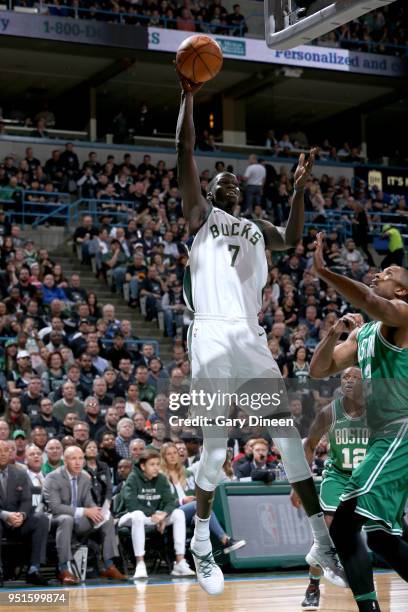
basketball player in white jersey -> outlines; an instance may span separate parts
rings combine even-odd
[[[261,309],[263,288],[267,280],[267,264],[265,248],[282,251],[295,246],[302,237],[304,222],[304,187],[314,161],[314,150],[307,161],[302,154],[295,175],[295,190],[287,227],[276,227],[268,221],[255,222],[233,216],[232,211],[239,200],[240,192],[236,175],[226,172],[220,173],[211,181],[207,198],[202,196],[198,170],[194,159],[195,133],[193,119],[193,96],[201,86],[188,81],[179,74],[182,91],[176,138],[178,161],[178,179],[183,201],[183,214],[189,224],[190,233],[195,235],[185,276],[184,290],[186,302],[194,312],[194,319],[189,331],[189,350],[193,380],[224,381],[231,379],[270,379],[272,383],[282,379],[279,369],[269,350],[264,330],[258,325],[258,313]],[[220,480],[226,455],[227,429],[203,427],[203,448],[196,479],[196,493],[197,505],[195,530],[191,545],[199,583],[208,594],[217,595],[223,591],[223,573],[213,559],[209,529],[209,521],[215,489]],[[320,566],[328,580],[340,586],[346,586],[344,574],[328,532],[299,434],[293,426],[288,435],[271,428],[269,432],[280,451],[288,479],[301,501],[309,519],[314,539],[313,547],[307,556],[307,562],[314,567]]]

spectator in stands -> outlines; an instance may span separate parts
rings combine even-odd
[[[136,370],[136,379],[139,397],[140,402],[148,402],[153,407],[154,400],[156,393],[156,388],[148,383],[149,372],[147,367],[143,365],[139,365]]]
[[[114,334],[112,348],[109,349],[106,354],[107,358],[112,364],[113,368],[118,369],[119,363],[122,358],[131,359],[131,355],[129,351],[125,345],[125,339],[122,331],[117,330]]]
[[[63,453],[63,448],[61,443],[58,439],[54,438],[47,442],[45,450],[46,459],[43,464],[41,470],[44,475],[46,475],[62,465],[63,465],[62,457]]]
[[[34,138],[49,138],[49,133],[46,129],[46,123],[44,119],[45,118],[41,118],[36,121],[36,129],[31,132],[30,136]]]
[[[101,417],[102,415],[103,417],[110,406],[111,408],[114,397],[113,393],[109,392],[108,393],[106,381],[101,377],[96,378],[93,384],[93,395],[97,400],[99,404]]]
[[[15,431],[23,431],[27,435],[29,435],[31,431],[31,425],[29,417],[24,413],[22,408],[21,401],[19,397],[11,397],[9,401],[8,406],[4,415],[4,419],[8,424],[10,429],[10,433],[13,435]]]
[[[49,438],[57,437],[59,434],[62,426],[62,422],[54,416],[53,411],[53,404],[51,400],[47,397],[40,399],[39,413],[32,421],[32,427],[43,427],[46,431]]]
[[[149,362],[149,371],[148,384],[155,388],[157,393],[167,392],[169,385],[169,377],[163,366],[163,364],[159,357],[153,356]]]
[[[142,405],[139,398],[139,392],[138,388],[137,383],[131,383],[128,387],[126,395],[126,404],[125,408],[126,414],[131,419],[136,412],[140,412],[145,413],[145,410]]]
[[[101,508],[105,502],[110,504],[112,497],[112,484],[109,466],[98,458],[98,448],[96,443],[93,439],[86,441],[83,447],[85,461],[84,470],[91,476],[91,493],[94,503]]]
[[[254,441],[251,447],[252,457],[241,462],[236,462],[234,465],[234,472],[239,479],[244,478],[250,478],[256,481],[262,481],[266,483],[272,482],[275,478],[275,469],[277,466],[277,462],[268,462],[269,446],[266,440],[261,438]]]
[[[3,416],[0,420],[0,440],[7,440],[10,436],[10,427],[7,422],[8,421],[3,420]]]
[[[34,512],[38,512],[42,510],[42,489],[45,477],[41,471],[43,459],[43,453],[41,449],[34,444],[29,444],[25,450],[25,461],[27,468],[27,474],[31,482],[32,504]]]
[[[100,415],[100,406],[98,400],[94,396],[90,396],[85,399],[84,405],[84,409],[86,414],[85,421],[89,427],[89,436],[91,439],[95,439],[96,433],[104,424],[104,420]]]
[[[32,419],[37,417],[40,411],[40,403],[43,396],[41,392],[42,385],[41,378],[34,376],[29,382],[26,390],[21,396],[21,402],[23,410],[28,416]]]
[[[102,577],[120,580],[127,579],[120,573],[113,563],[113,558],[119,555],[115,537],[114,526],[112,516],[103,524],[104,517],[101,507],[97,506],[91,496],[91,480],[83,473],[84,463],[84,455],[81,449],[76,447],[68,447],[64,453],[64,466],[47,475],[44,484],[44,501],[56,524],[56,543],[59,567],[59,579],[63,585],[74,585],[80,581],[68,569],[68,563],[72,557],[71,541],[73,533],[81,537],[98,533],[102,539],[104,569],[100,572]],[[102,523],[98,530],[95,528]]]
[[[359,252],[353,239],[346,240],[344,249],[342,251],[342,256],[346,266],[351,269],[351,263],[357,263],[360,269],[363,270],[365,265],[363,256],[360,251]]]
[[[195,488],[194,478],[186,469],[178,452],[177,447],[174,443],[169,442],[164,444],[160,452],[160,465],[161,471],[166,477],[170,485],[171,491],[178,499],[179,505],[185,516],[187,526],[193,526],[196,512],[196,499],[194,494]],[[243,540],[237,541],[227,535],[221,526],[214,512],[211,512],[210,519],[210,531],[219,542],[223,553],[227,554],[244,546],[246,542]]]
[[[381,263],[381,269],[383,270],[392,265],[402,266],[404,258],[404,242],[400,232],[397,228],[393,227],[389,224],[385,224],[382,229],[383,235],[389,241],[387,253]]]
[[[129,449],[132,461],[135,463],[137,462],[145,450],[146,448],[146,443],[143,439],[139,438],[135,438],[130,442]]]
[[[76,393],[76,387],[74,383],[70,381],[67,381],[62,384],[62,398],[56,402],[53,407],[53,416],[61,422],[64,422],[65,416],[69,413],[74,413],[81,418],[85,418],[84,405],[82,401],[77,398]]]
[[[150,444],[152,440],[150,433],[147,428],[147,422],[146,418],[144,414],[140,412],[136,412],[133,416],[132,419],[134,426],[134,434],[135,438],[139,438],[145,440],[146,444]]]
[[[63,289],[55,285],[55,280],[51,273],[44,276],[43,287],[43,295],[42,299],[45,304],[50,304],[54,299],[58,299],[64,302],[68,299]]]
[[[160,467],[160,461],[159,454],[152,450],[146,450],[142,455],[133,469],[121,491],[121,503],[118,511],[119,519],[119,527],[126,526],[131,526],[133,550],[137,562],[134,579],[147,578],[147,572],[144,560],[145,550],[145,525],[156,527],[162,534],[166,526],[172,525],[176,560],[172,572],[173,576],[190,576],[195,574],[187,564],[184,557],[185,549],[186,523],[184,514],[177,506],[177,502],[164,475],[159,473]],[[149,487],[149,497],[143,492]]]
[[[107,408],[104,419],[104,424],[96,431],[95,438],[98,443],[102,440],[103,435],[106,433],[112,433],[116,438],[117,432],[117,425],[119,421],[119,415],[116,406],[111,406]]]
[[[143,281],[140,287],[140,297],[146,297],[146,320],[149,321],[157,318],[157,314],[161,309],[161,300],[163,293],[163,285],[162,281],[159,277],[157,271],[156,266],[149,266],[146,278]]]
[[[99,376],[98,370],[93,366],[92,362],[92,358],[88,353],[84,353],[79,357],[80,369],[80,375],[79,382],[87,395],[92,395],[93,383],[94,379]]]
[[[174,337],[174,326],[176,329],[183,328],[183,316],[186,308],[183,295],[181,282],[176,281],[172,288],[165,292],[162,298],[161,305],[164,314],[165,330],[168,337]]]
[[[85,421],[78,420],[73,427],[73,437],[75,442],[82,448],[85,442],[90,439],[90,428],[89,423]]]
[[[48,440],[47,430],[41,426],[32,426],[31,437],[30,435],[31,442],[37,446],[41,451],[44,451]]]
[[[130,455],[129,446],[134,434],[134,425],[131,419],[126,417],[121,419],[118,423],[117,428],[117,436],[115,442],[116,450],[119,456],[123,458],[129,459]]]
[[[227,15],[226,20],[227,25],[230,27],[227,33],[230,35],[243,37],[248,30],[244,17],[241,12],[241,8],[239,4],[233,4],[233,12]]]
[[[303,408],[301,399],[295,396],[290,402],[290,411],[292,416],[294,420],[294,423],[298,430],[302,438],[306,437],[308,433],[311,421],[309,417],[308,419],[303,413]]]
[[[16,357],[16,366],[10,370],[7,376],[7,383],[8,393],[11,395],[21,396],[27,388],[32,376],[32,371],[30,355],[27,350],[18,350]]]
[[[129,459],[121,459],[118,464],[117,470],[118,478],[117,476],[118,483],[113,488],[113,494],[118,495],[122,489],[125,482],[132,471],[133,467],[133,461]]]
[[[109,363],[107,360],[100,356],[100,349],[97,341],[88,341],[86,350],[87,354],[91,357],[92,361],[92,365],[98,372],[99,376],[102,376],[105,370],[109,367]]]
[[[40,565],[45,562],[47,538],[49,526],[47,517],[41,513],[33,513],[32,498],[30,487],[30,482],[27,475],[14,466],[10,464],[10,448],[7,442],[0,440],[0,497],[1,501],[0,522],[0,584],[3,585],[3,570],[1,560],[1,547],[2,539],[11,540],[30,537],[31,543],[30,559],[26,582],[40,587],[49,583],[40,573]]]
[[[188,8],[182,8],[181,12],[176,21],[177,25],[177,29],[185,31],[194,32],[197,30],[195,25],[193,16],[191,12]]]
[[[150,443],[146,448],[152,450],[158,451],[159,453],[166,439],[166,427],[164,423],[160,420],[156,420],[153,424],[151,429],[151,433],[152,439]]]
[[[257,155],[251,154],[248,160],[249,163],[246,169],[243,177],[242,177],[245,183],[245,197],[243,210],[248,213],[252,213],[252,208],[254,205],[261,204],[261,198],[266,175],[266,171],[264,166],[258,162]]]
[[[16,448],[15,457],[15,463],[18,463],[24,465],[25,461],[25,450],[28,443],[28,437],[26,432],[22,430],[15,430],[12,434],[12,438],[15,443],[15,450]]]
[[[104,462],[108,465],[112,475],[113,483],[117,483],[117,468],[119,463],[121,459],[120,455],[117,453],[115,445],[116,436],[112,433],[107,431],[102,434],[101,441],[99,445],[99,459]]]

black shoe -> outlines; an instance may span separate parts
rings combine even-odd
[[[228,554],[241,548],[245,546],[246,544],[246,540],[234,540],[233,538],[229,538],[226,543],[221,545],[221,549],[224,554]]]
[[[40,574],[41,573],[37,571],[27,574],[26,581],[27,584],[30,584],[38,586],[44,586],[48,585],[48,580]]]
[[[319,608],[320,598],[320,589],[315,587],[309,587],[306,591],[305,598],[301,605],[302,609],[308,611],[316,610]]]

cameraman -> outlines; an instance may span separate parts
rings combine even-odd
[[[235,467],[235,472],[238,479],[246,478],[250,477],[254,481],[273,482],[275,475],[275,469],[277,466],[277,462],[268,462],[269,446],[265,439],[259,438],[252,445],[252,457],[238,463]]]

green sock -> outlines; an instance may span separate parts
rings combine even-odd
[[[359,609],[359,612],[381,612],[375,591],[371,592],[371,593],[365,594],[358,596],[354,596]]]

